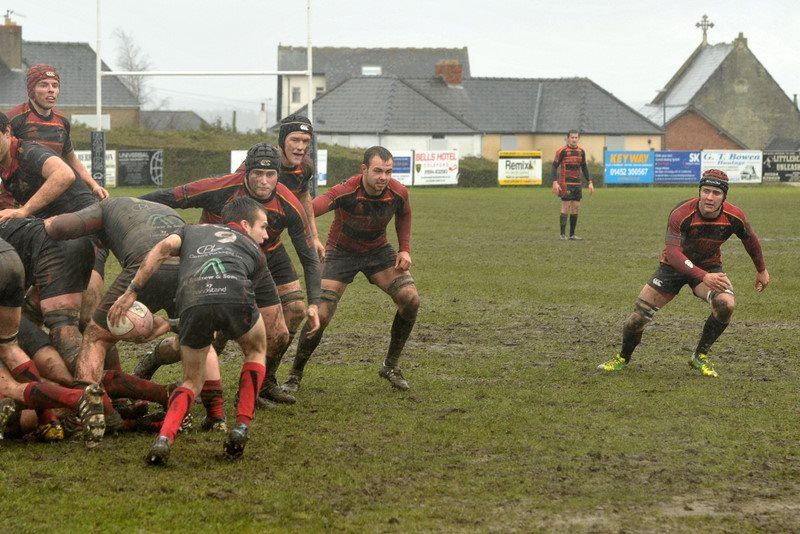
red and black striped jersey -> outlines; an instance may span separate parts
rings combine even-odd
[[[399,251],[410,252],[411,216],[411,206],[407,189],[399,181],[391,179],[382,193],[376,196],[368,195],[362,184],[362,174],[350,178],[346,181],[332,187],[324,194],[314,199],[313,203],[315,216],[319,216],[331,210],[335,210],[335,216],[328,235],[326,250],[336,248],[351,252],[367,252],[387,245],[386,227],[394,215],[398,239]]]
[[[66,116],[55,108],[51,109],[49,116],[44,116],[38,113],[28,101],[11,109],[7,114],[12,130],[12,135],[22,140],[34,141],[45,146],[63,158],[73,151],[73,147],[70,136],[70,124]]]
[[[314,176],[314,165],[310,158],[305,157],[302,163],[296,166],[288,167],[282,164],[279,173],[279,182],[285,186],[298,198],[310,189],[310,183]],[[237,173],[245,172],[245,164],[243,161],[236,170]]]
[[[557,149],[553,162],[553,180],[558,181],[561,186],[570,186],[581,185],[581,171],[588,182],[589,178],[590,180],[586,159],[585,151],[581,147],[571,148],[568,144]]]
[[[255,199],[265,207],[268,219],[268,237],[260,247],[267,255],[281,245],[281,234],[285,228],[288,232],[304,270],[309,302],[316,302],[318,298],[320,272],[319,257],[313,246],[313,242],[305,211],[297,198],[282,183],[278,183],[274,192],[267,200]],[[202,208],[200,223],[222,224],[221,213],[224,206],[231,199],[249,195],[244,183],[245,177],[244,171],[218,177],[206,178],[170,189],[163,189],[143,195],[141,199],[159,203],[175,208]]]
[[[722,261],[720,246],[734,234],[742,241],[756,268],[760,272],[766,268],[759,240],[757,236],[750,226],[742,210],[727,201],[723,202],[722,208],[718,216],[712,219],[704,218],[698,210],[699,198],[694,198],[683,202],[673,209],[669,216],[666,237],[666,245],[660,257],[660,262],[668,265],[683,273],[696,279],[702,279],[708,268],[721,267]]]

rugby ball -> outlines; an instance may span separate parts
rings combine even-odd
[[[151,312],[145,305],[138,301],[135,301],[116,326],[109,324],[109,331],[116,337],[122,340],[135,340],[139,338],[145,337],[152,331],[153,325],[153,316]]]

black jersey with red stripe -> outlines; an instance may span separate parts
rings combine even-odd
[[[589,176],[585,152],[580,146],[573,148],[566,144],[557,150],[553,162],[553,178],[559,182],[562,186],[581,186],[581,171],[588,182]]]
[[[44,183],[43,168],[47,160],[52,157],[59,157],[51,150],[37,142],[20,140],[12,136],[10,148],[11,160],[10,164],[1,176],[3,185],[18,205],[25,205]],[[82,180],[75,176],[74,182],[58,197],[34,215],[41,218],[77,211],[97,202],[97,200]]]
[[[285,228],[288,232],[304,270],[309,301],[315,302],[318,296],[320,271],[319,258],[314,248],[310,230],[304,209],[297,198],[282,183],[277,183],[274,193],[266,200],[256,200],[262,204],[266,211],[268,220],[268,237],[260,247],[267,256],[281,245],[281,234]],[[163,189],[143,195],[141,199],[159,203],[175,208],[202,208],[200,223],[221,224],[222,209],[229,200],[249,194],[244,184],[245,176],[244,171],[218,177],[206,178],[170,189]]]
[[[310,158],[306,157],[300,165],[292,166],[285,166],[281,163],[279,174],[279,182],[285,186],[298,198],[308,191],[314,175],[314,165]],[[243,161],[236,170],[236,173],[245,172],[245,164]]]
[[[55,108],[51,109],[49,116],[40,115],[28,101],[13,108],[7,113],[10,123],[13,135],[21,140],[34,141],[45,146],[61,157],[66,157],[73,149],[70,133],[70,124],[65,115]]]
[[[330,250],[335,248],[346,251],[359,253],[372,251],[387,244],[386,228],[391,219],[395,216],[395,225],[398,238],[399,251],[410,252],[411,216],[411,206],[407,189],[397,180],[391,179],[382,193],[376,196],[370,196],[363,187],[361,175],[356,175],[344,182],[332,187],[324,194],[314,199],[313,203],[315,216],[319,216],[331,210],[335,210],[334,220],[330,228],[326,245],[326,249]]]
[[[725,200],[719,215],[713,218],[704,218],[699,211],[699,198],[694,198],[683,202],[673,209],[669,216],[665,248],[660,257],[660,262],[671,266],[680,272],[701,279],[709,268],[720,267],[722,263],[721,245],[733,235],[739,237],[759,272],[766,268],[758,237],[750,226],[742,210]]]

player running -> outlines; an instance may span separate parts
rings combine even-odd
[[[182,227],[157,244],[144,260],[128,288],[110,309],[108,319],[111,324],[116,324],[163,262],[170,258],[180,258],[179,283],[176,301],[180,317],[180,348],[184,371],[184,383],[172,393],[163,426],[147,457],[148,463],[155,465],[165,463],[181,422],[189,411],[204,381],[205,362],[215,331],[221,331],[228,337],[237,341],[245,355],[239,386],[236,425],[229,433],[223,451],[231,459],[242,455],[255,409],[256,399],[265,375],[266,330],[255,301],[254,283],[266,268],[266,261],[260,246],[267,237],[267,215],[261,205],[248,197],[238,197],[227,203],[222,212],[222,225],[201,224]]]
[[[307,316],[313,325],[318,324],[318,306],[320,291],[320,268],[318,254],[314,251],[311,231],[302,206],[288,188],[279,182],[281,153],[271,145],[260,143],[249,148],[243,171],[216,178],[208,178],[180,186],[170,190],[162,190],[147,194],[141,198],[179,208],[203,208],[200,223],[219,223],[225,204],[234,198],[249,197],[258,201],[268,213],[269,236],[262,246],[267,259],[268,270],[255,286],[256,300],[267,327],[267,375],[261,395],[274,402],[295,403],[294,397],[282,391],[277,382],[276,370],[303,317]],[[306,310],[303,304],[303,294],[299,280],[290,258],[280,238],[284,228],[288,231],[304,270],[309,305]],[[148,355],[137,368],[137,373],[148,377],[169,356],[160,354],[162,348],[159,344],[152,355]]]
[[[635,309],[624,324],[621,351],[615,356],[597,367],[604,371],[618,371],[626,367],[635,348],[640,342],[644,328],[653,318],[656,312],[674,298],[684,285],[689,285],[697,297],[708,302],[713,309],[706,321],[696,348],[689,361],[690,365],[701,372],[702,376],[719,377],[707,356],[712,345],[727,328],[735,307],[733,287],[722,267],[720,246],[734,234],[741,240],[756,268],[755,290],[761,292],[769,285],[770,280],[758,238],[739,208],[726,201],[729,186],[727,174],[717,169],[708,169],[701,177],[698,197],[681,203],[670,213],[666,237],[666,245],[661,255],[659,267],[641,291],[635,305]]]
[[[376,145],[366,150],[361,168],[362,173],[329,189],[326,194],[316,198],[313,203],[316,216],[335,209],[335,216],[327,239],[325,260],[323,265],[319,331],[313,335],[307,322],[303,328],[292,368],[284,386],[290,393],[298,390],[305,365],[320,341],[324,330],[332,318],[339,300],[347,287],[360,272],[391,297],[398,307],[391,329],[391,339],[387,355],[379,374],[397,388],[405,391],[410,387],[398,367],[399,357],[415,323],[420,300],[414,282],[409,272],[412,263],[410,255],[411,207],[407,190],[400,182],[392,179],[393,157],[387,149]],[[386,227],[394,216],[400,250],[396,254],[386,238]]]
[[[585,151],[578,144],[581,136],[577,130],[570,130],[567,135],[567,144],[556,151],[552,167],[553,191],[562,201],[560,216],[560,240],[567,240],[566,231],[567,218],[569,217],[570,231],[569,240],[582,240],[575,232],[582,193],[581,172],[587,181],[590,194],[594,193],[594,185],[587,168]]]

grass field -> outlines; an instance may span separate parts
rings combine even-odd
[[[738,292],[733,323],[711,352],[721,379],[702,379],[686,364],[709,308],[685,291],[658,315],[626,372],[602,377],[594,367],[617,351],[621,326],[643,284],[656,267],[670,208],[697,192],[691,188],[603,189],[584,201],[578,231],[585,242],[558,241],[558,201],[545,190],[454,189],[414,190],[413,271],[422,299],[418,322],[401,364],[413,388],[406,394],[392,390],[376,374],[386,348],[393,310],[388,298],[361,278],[351,286],[307,371],[297,405],[258,412],[244,459],[232,464],[221,459],[222,436],[195,432],[178,437],[167,469],[146,468],[142,459],[154,437],[140,434],[109,437],[98,450],[86,451],[80,443],[49,445],[0,442],[0,488],[4,511],[0,531],[325,530],[368,531],[715,531],[796,530],[800,524],[800,429],[798,425],[800,334],[799,219],[800,189],[786,187],[733,188],[730,199],[744,210],[761,239],[773,283],[763,295],[753,291],[754,266],[736,237],[723,248],[725,267]],[[229,417],[241,359],[231,346],[222,357]],[[145,348],[124,344],[125,367],[130,369]],[[164,382],[177,378],[177,367],[159,370],[155,379]],[[324,230],[332,218],[326,215],[319,223]]]

